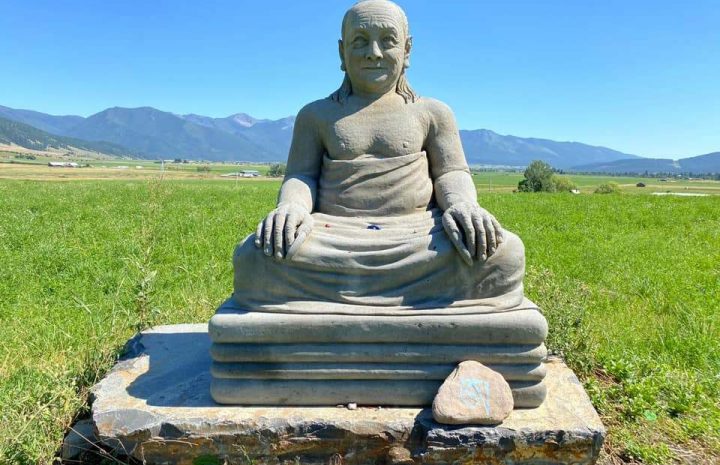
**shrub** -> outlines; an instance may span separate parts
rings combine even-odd
[[[553,183],[555,192],[570,192],[578,187],[568,176],[553,175],[551,179]]]
[[[555,192],[555,187],[553,181],[553,169],[547,162],[536,160],[529,164],[524,173],[525,179],[518,184],[518,190],[522,192]]]
[[[268,172],[268,176],[273,177],[281,177],[285,175],[285,170],[286,168],[284,164],[273,164],[270,168]]]
[[[599,194],[605,194],[620,193],[620,187],[617,183],[613,182],[608,182],[599,185],[595,190],[594,193]]]

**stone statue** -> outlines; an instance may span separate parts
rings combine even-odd
[[[213,343],[213,397],[223,403],[332,405],[344,402],[404,405],[428,405],[442,380],[463,360],[477,360],[495,367],[511,384],[516,406],[537,406],[544,397],[542,362],[547,324],[535,305],[523,296],[524,251],[522,242],[479,205],[452,111],[443,103],[416,95],[406,77],[412,43],[406,15],[396,4],[385,0],[365,0],[354,5],[343,18],[339,54],[345,81],[330,97],[308,104],[297,115],[287,168],[276,208],[258,225],[257,232],[240,243],[234,255],[234,294],[209,323]]]

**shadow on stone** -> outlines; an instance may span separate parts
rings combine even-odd
[[[458,426],[441,425],[433,421],[430,409],[361,407],[354,410],[332,407],[257,407],[223,406],[214,403],[209,396],[209,341],[206,324],[157,327],[147,331],[132,340],[124,357],[93,390],[92,420],[99,444],[103,449],[150,464],[188,464],[199,458],[210,457],[230,463],[278,463],[327,464],[332,457],[340,456],[345,465],[370,463],[404,465],[412,463],[442,464],[451,463],[567,463],[590,464],[596,460],[605,433],[599,418],[572,372],[559,360],[548,361],[548,398],[538,409],[515,410],[498,427]],[[68,450],[75,443],[69,437]]]
[[[132,382],[126,390],[129,395],[145,401],[147,405],[165,407],[213,407],[217,406],[210,396],[210,340],[204,325],[178,325],[171,327],[162,327],[150,332],[145,332],[140,340],[135,338],[128,344],[126,353],[120,363],[136,363],[145,358],[148,365],[147,371]],[[163,328],[174,328],[172,332]]]

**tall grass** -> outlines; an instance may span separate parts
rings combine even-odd
[[[232,289],[231,254],[234,246],[273,206],[279,182],[151,181],[54,182],[0,181],[0,425],[0,463],[50,463],[73,419],[86,413],[86,390],[110,368],[126,340],[139,330],[157,324],[206,321]],[[527,294],[544,308],[551,325],[549,344],[580,373],[597,407],[611,427],[613,450],[620,457],[658,463],[680,457],[679,449],[710,457],[720,453],[719,375],[720,371],[720,267],[720,203],[717,198],[684,198],[632,196],[481,194],[479,201],[525,241],[528,261]]]

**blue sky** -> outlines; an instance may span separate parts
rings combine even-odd
[[[461,129],[487,128],[503,134],[585,142],[639,155],[675,158],[720,150],[720,0],[543,0],[399,0],[409,17],[414,44],[409,80],[418,93],[445,101],[454,108]],[[329,95],[342,81],[336,47],[342,14],[353,2],[333,0],[280,0],[250,1],[236,0],[180,1],[0,0],[0,105],[52,113],[89,115],[112,106],[152,106],[165,111],[220,116],[243,112],[262,118],[278,118],[293,114],[306,102]]]

